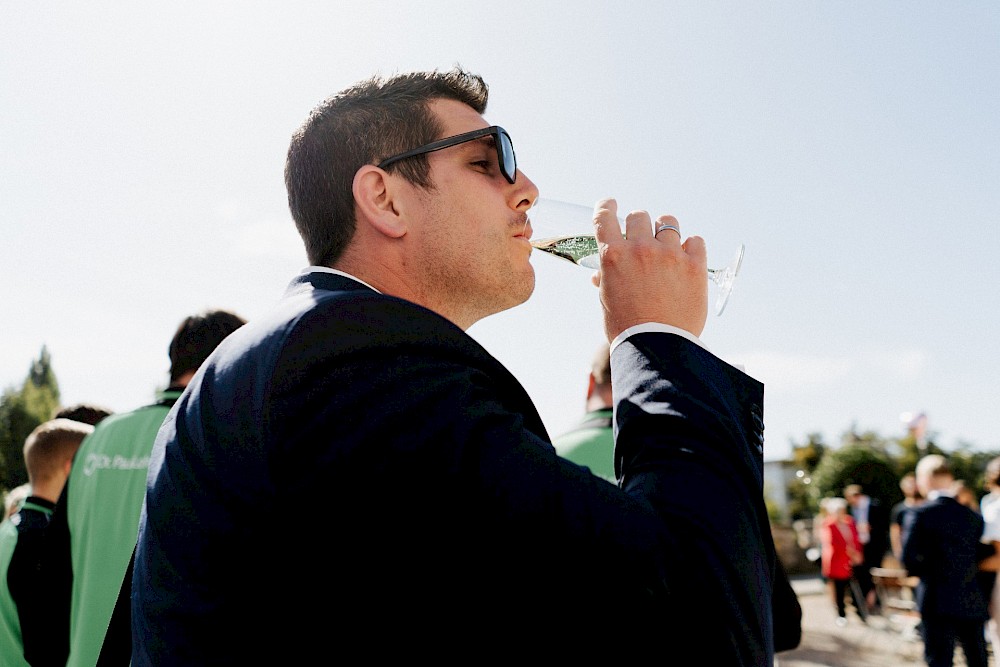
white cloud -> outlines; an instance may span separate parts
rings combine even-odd
[[[765,383],[770,391],[791,391],[834,384],[846,378],[857,363],[845,357],[802,354],[771,351],[758,351],[741,355],[740,362],[745,368],[747,373]]]
[[[903,348],[878,352],[865,355],[865,363],[875,368],[886,372],[905,380],[913,380],[918,378],[927,366],[929,354],[926,350],[915,348]]]
[[[909,381],[918,379],[928,366],[929,352],[919,348],[902,348],[898,349],[861,351],[853,355],[827,355],[761,350],[740,355],[738,362],[745,367],[747,373],[765,383],[770,391],[790,391],[813,390],[826,386],[832,386],[862,372],[875,371],[882,377],[890,376],[896,380]]]

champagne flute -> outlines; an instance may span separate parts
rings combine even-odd
[[[533,229],[531,243],[534,248],[589,269],[599,269],[598,244],[591,227],[587,228],[582,226],[593,220],[593,209],[582,205],[541,197],[527,213]],[[708,279],[719,288],[715,304],[715,315],[721,315],[726,307],[742,263],[745,250],[744,244],[740,244],[732,260],[725,267],[717,269],[708,268]],[[619,224],[624,223],[619,217]]]

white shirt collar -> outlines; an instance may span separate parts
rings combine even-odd
[[[346,272],[328,267],[320,266],[308,266],[301,271],[300,275],[318,272],[323,272],[330,273],[351,279],[362,284],[371,289],[379,293],[382,292],[366,282]]]

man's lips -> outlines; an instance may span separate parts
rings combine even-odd
[[[514,236],[522,237],[527,240],[531,240],[533,230],[530,223],[530,219],[526,218],[521,231]]]

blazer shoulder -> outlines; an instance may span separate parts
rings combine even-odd
[[[407,300],[366,290],[362,291],[316,291],[310,305],[301,311],[289,333],[291,338],[312,337],[317,330],[336,333],[336,351],[341,354],[350,354],[375,347],[380,348],[439,349],[448,351],[451,356],[471,357],[481,360],[494,359],[482,346],[452,322],[433,311]],[[325,340],[325,346],[330,346],[331,340]]]

